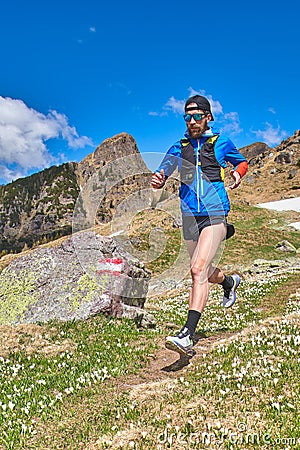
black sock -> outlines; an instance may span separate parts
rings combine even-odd
[[[222,283],[220,283],[223,287],[225,291],[229,291],[233,286],[234,285],[234,281],[232,277],[230,276],[225,275],[225,277]]]
[[[201,313],[195,310],[189,310],[188,313],[188,317],[185,325],[182,329],[181,332],[185,333],[189,332],[190,336],[193,336],[195,332],[197,326],[201,316]]]

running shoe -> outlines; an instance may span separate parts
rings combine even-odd
[[[193,349],[193,342],[188,332],[185,336],[181,331],[178,335],[174,336],[167,336],[165,345],[167,349],[177,352],[181,354],[189,356],[192,356],[196,353]]]
[[[241,279],[238,274],[234,274],[230,277],[232,277],[234,284],[233,282],[233,287],[229,290],[228,291],[224,291],[223,302],[223,306],[226,308],[232,307],[234,304],[236,300],[236,291],[241,281]]]

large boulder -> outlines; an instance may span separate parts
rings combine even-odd
[[[112,238],[100,236],[92,232],[88,231],[77,233],[63,241],[60,245],[44,248],[39,248],[19,257],[10,263],[0,274],[0,324],[13,324],[43,322],[55,319],[63,321],[85,319],[97,314],[103,313],[119,317],[129,317],[138,320],[139,324],[143,324],[144,319],[147,315],[143,309],[148,289],[150,274],[140,262],[129,254]],[[151,324],[151,318],[147,317],[147,322]]]

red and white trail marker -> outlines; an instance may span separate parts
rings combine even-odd
[[[123,268],[124,262],[122,258],[106,258],[99,260],[97,265],[96,272],[99,275],[107,274],[115,276],[120,276],[121,273]]]

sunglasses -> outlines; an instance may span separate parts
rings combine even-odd
[[[207,115],[207,113],[196,113],[194,114],[185,114],[183,117],[186,122],[190,122],[192,118],[196,121],[198,121],[203,120],[201,119]]]

